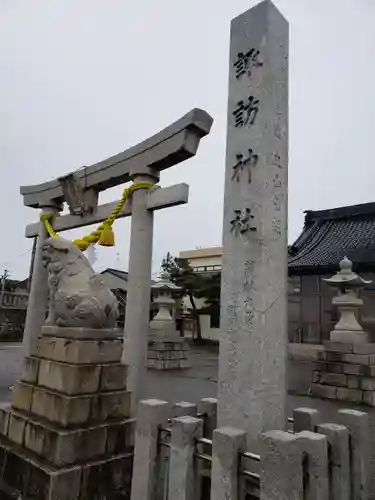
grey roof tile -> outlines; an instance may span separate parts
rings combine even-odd
[[[305,211],[305,225],[302,233],[288,250],[288,264],[289,270],[305,270],[318,267],[337,267],[340,260],[346,255],[355,264],[375,264],[375,202],[366,204],[342,207],[334,209],[317,211]]]

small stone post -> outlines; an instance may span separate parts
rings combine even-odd
[[[197,407],[198,409],[198,413],[203,415],[203,433],[204,437],[211,439],[213,434],[214,429],[216,429],[217,425],[217,398],[202,398],[198,403]]]
[[[307,460],[307,467],[308,479],[305,492],[304,492],[306,500],[329,500],[329,489],[328,466],[327,439],[325,435],[319,434],[309,431],[303,431],[295,435],[300,443],[301,449]]]
[[[23,349],[25,357],[29,356],[37,339],[41,334],[41,328],[45,322],[48,305],[48,285],[47,281],[48,275],[47,270],[44,266],[42,260],[42,251],[44,242],[48,235],[45,225],[41,220],[40,225],[39,234],[37,238],[37,242],[34,260],[33,271],[29,296],[23,339]],[[51,206],[42,207],[41,214],[50,213],[57,213],[61,210],[61,206],[56,205],[51,202]]]
[[[175,403],[172,407],[171,412],[173,418],[175,418],[183,416],[188,416],[197,417],[197,404],[184,401],[183,401]]]
[[[166,497],[166,493],[168,490],[170,463],[169,459],[170,457],[170,451],[167,447],[163,446],[159,448],[159,458],[161,465],[161,470],[159,471],[157,493],[155,500],[164,500]],[[197,417],[197,406],[196,404],[183,401],[173,404],[169,414],[174,418],[184,416],[188,416]]]
[[[240,482],[241,480],[239,472],[240,453],[245,451],[246,447],[246,432],[236,429],[228,427],[216,429],[213,434],[212,455],[211,480],[211,498],[214,500],[238,500],[240,493]]]
[[[302,500],[303,496],[302,455],[297,437],[291,434],[281,431],[270,431],[260,435],[261,447],[261,500]]]
[[[296,408],[293,412],[293,430],[295,434],[302,431],[308,431],[315,432],[316,427],[318,423],[319,417],[319,411],[314,409],[308,408]]]
[[[189,416],[173,418],[171,437],[168,497],[172,500],[196,500],[199,496],[199,487],[194,469],[194,460],[195,440],[202,436],[202,420]]]
[[[343,409],[338,412],[341,423],[348,428],[350,436],[350,446],[351,452],[350,457],[352,488],[352,498],[356,500],[368,500],[369,488],[369,465],[370,461],[369,448],[369,441],[370,431],[368,414],[360,411],[348,409]]]
[[[169,405],[164,401],[151,399],[139,402],[138,412],[136,422],[134,453],[133,478],[132,481],[131,500],[153,500],[159,478],[158,461],[159,463],[158,450],[158,444],[159,426],[167,422]]]
[[[350,500],[351,496],[350,480],[349,439],[349,434],[348,430],[345,426],[329,423],[318,425],[318,432],[327,436],[327,439],[330,446],[329,459],[331,463],[330,500]]]

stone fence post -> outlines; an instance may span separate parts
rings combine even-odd
[[[261,453],[261,471],[260,475],[261,487],[261,500],[303,500],[302,455],[298,439],[295,435],[282,431],[270,431],[260,435]]]
[[[317,430],[319,434],[324,434],[327,438],[329,445],[329,450],[328,457],[330,464],[331,473],[330,490],[330,500],[350,500],[350,474],[349,451],[349,433],[347,428],[341,425],[327,423],[325,424],[318,425]]]
[[[174,418],[185,416],[197,417],[197,406],[196,404],[183,401],[179,401],[181,402],[178,402],[173,405],[171,411],[173,419]]]
[[[369,465],[370,461],[369,444],[370,429],[369,428],[369,418],[367,413],[348,409],[342,409],[338,413],[342,424],[348,428],[350,436],[350,466],[352,494],[352,498],[356,500],[368,500],[369,496]]]
[[[296,433],[303,431],[308,431],[315,432],[316,426],[318,425],[319,417],[319,411],[315,409],[301,407],[294,409],[293,414],[293,432]]]
[[[246,447],[246,432],[229,427],[225,427],[214,430],[213,434],[212,453],[211,484],[211,500],[237,500],[240,496],[240,487],[241,479],[239,475],[239,471],[240,453],[245,451]]]
[[[196,439],[202,437],[203,423],[201,419],[189,416],[183,416],[173,419],[171,436],[170,453],[168,496],[170,500],[196,500],[199,496],[199,487],[197,478],[195,473],[194,458],[195,445]]]
[[[302,461],[303,473],[305,475],[304,488],[304,499],[309,500],[329,500],[329,495],[328,459],[327,448],[327,436],[308,431],[303,431],[295,435],[299,443],[305,465]]]
[[[215,398],[202,398],[198,403],[197,408],[199,414],[203,415],[203,433],[204,437],[211,439],[213,434],[214,429],[216,429],[217,425],[217,410],[218,400]]]
[[[168,417],[169,405],[167,402],[155,399],[150,399],[139,402],[135,433],[134,457],[132,481],[131,494],[131,500],[153,500],[159,478],[158,469],[159,460],[158,453],[158,444],[159,426],[166,423]]]
[[[170,449],[165,446],[161,446],[159,449],[159,455],[160,467],[158,473],[158,483],[155,496],[155,500],[163,500],[168,499],[169,495],[168,491],[170,464]],[[197,404],[181,401],[173,404],[170,410],[170,414],[172,418],[187,416],[197,417]]]

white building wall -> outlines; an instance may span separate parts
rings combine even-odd
[[[101,274],[101,275],[103,279],[106,286],[110,289],[121,289],[127,291],[127,288],[128,282],[116,276],[109,272],[105,271]]]

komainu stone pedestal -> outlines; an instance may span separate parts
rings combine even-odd
[[[313,377],[311,389],[314,396],[325,398],[364,404],[375,406],[375,343],[357,343],[325,342],[325,351],[320,353],[319,369],[313,372]]]
[[[189,359],[189,347],[186,341],[182,338],[164,339],[160,339],[150,340],[148,344],[148,354],[147,367],[152,369],[161,370],[169,370],[189,368],[191,365]]]
[[[133,421],[129,419],[130,393],[126,389],[126,366],[120,363],[123,342],[108,331],[45,327],[32,356],[25,358],[21,379],[13,386],[12,406],[0,408],[0,465],[1,481],[8,492],[19,492],[21,500],[101,500],[107,499],[120,500],[129,498],[132,461]]]

